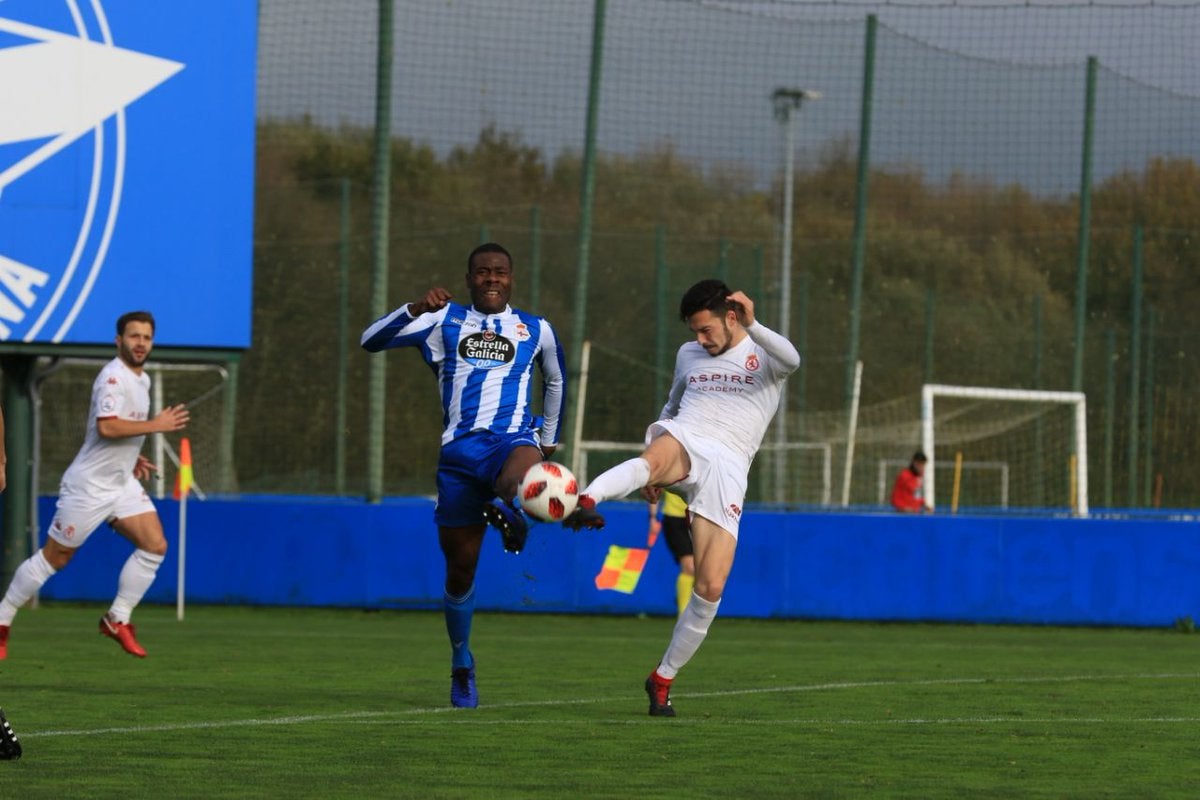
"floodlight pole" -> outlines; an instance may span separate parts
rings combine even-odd
[[[821,98],[821,92],[811,89],[781,88],[776,89],[771,96],[775,118],[784,124],[785,138],[784,179],[784,205],[782,216],[780,313],[779,318],[779,333],[790,340],[790,329],[792,266],[791,261],[793,231],[795,126],[797,114],[804,100],[815,100]],[[779,405],[776,416],[775,436],[776,444],[774,475],[774,498],[776,502],[784,502],[787,429],[787,388],[785,383],[781,390]]]

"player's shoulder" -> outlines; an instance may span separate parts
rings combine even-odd
[[[554,340],[558,339],[557,333],[552,323],[546,318],[537,314],[510,306],[510,312],[516,323],[518,330],[522,328],[527,332],[531,332],[540,339],[547,336]]]
[[[510,306],[509,309],[510,314],[525,324],[530,326],[547,327],[553,327],[549,320],[535,313],[522,309],[516,307]]]
[[[96,385],[115,385],[124,381],[133,376],[119,357],[115,357],[103,365],[97,374]]]
[[[443,324],[450,323],[460,325],[472,314],[472,307],[454,301],[450,301],[435,313],[435,324]]]

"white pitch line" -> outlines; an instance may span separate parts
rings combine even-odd
[[[1079,682],[1169,680],[1196,680],[1200,673],[1151,673],[1145,674],[962,678],[841,682],[705,692],[678,693],[674,699],[726,697],[760,694],[798,693],[865,688],[1006,684],[1042,684]],[[362,723],[386,717],[397,724],[415,724],[416,720],[407,721],[394,718],[468,712],[447,706],[438,706],[389,711],[357,711],[328,714],[297,715],[272,718],[259,718],[88,729],[19,732],[22,738],[65,736],[87,736],[301,724],[317,722],[344,722]],[[722,720],[723,724],[899,725],[1026,723],[1031,724],[1062,723],[1093,724],[1152,723],[1195,723],[1200,719],[1187,717],[1109,718],[1096,717],[1067,718],[978,717],[886,720],[835,720],[799,719],[788,721],[754,721]],[[603,703],[626,704],[630,696],[498,703],[484,705],[482,711],[542,707],[561,707]],[[532,721],[472,719],[454,720],[454,724],[538,724]],[[604,721],[588,720],[589,725]],[[633,724],[617,721],[612,724]]]

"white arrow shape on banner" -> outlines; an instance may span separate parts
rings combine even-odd
[[[0,49],[0,145],[49,138],[47,143],[0,172],[0,190],[183,69],[183,64],[134,51],[85,40],[0,17],[0,31],[33,40],[31,44]]]

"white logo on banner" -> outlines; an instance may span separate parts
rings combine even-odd
[[[81,310],[103,266],[118,215],[125,167],[125,108],[184,68],[180,63],[115,46],[100,0],[90,0],[97,36],[90,35],[78,0],[63,0],[77,31],[72,35],[0,16],[0,32],[10,36],[8,46],[0,50],[0,146],[28,143],[37,145],[11,161],[0,161],[0,192],[21,179],[28,179],[41,166],[90,132],[93,136],[90,173],[79,187],[62,187],[68,196],[86,195],[77,232],[63,231],[75,243],[66,262],[25,264],[0,253],[0,341],[11,338],[12,327],[36,316],[21,339],[34,341],[58,307],[64,308],[50,341],[61,341]],[[113,136],[108,142],[106,121],[112,119]]]

